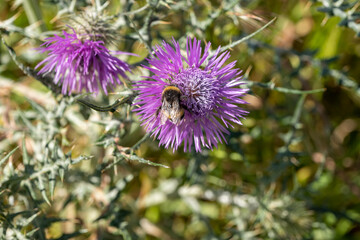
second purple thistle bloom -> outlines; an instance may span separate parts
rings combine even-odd
[[[116,54],[137,55],[135,54],[117,51],[111,51],[106,48],[103,41],[99,41],[93,40],[91,35],[83,34],[78,34],[72,29],[72,33],[63,32],[63,36],[56,35],[52,37],[47,38],[40,51],[43,52],[48,52],[48,56],[35,67],[37,68],[44,65],[39,74],[51,72],[55,72],[54,82],[62,86],[62,94],[70,94],[75,91],[80,92],[85,88],[86,92],[97,93],[102,89],[106,95],[109,87],[114,87],[120,83],[119,75],[127,79],[125,72],[130,70],[129,64],[111,55]]]
[[[225,61],[231,57],[229,52],[220,53],[220,46],[212,58],[208,59],[209,55],[210,44],[209,42],[202,53],[201,42],[196,39],[192,40],[188,37],[186,45],[186,54],[182,54],[178,42],[173,39],[173,47],[164,41],[161,46],[157,45],[154,49],[155,53],[148,60],[150,67],[143,66],[155,74],[146,80],[137,82],[135,89],[139,91],[139,95],[135,104],[140,106],[135,110],[140,115],[140,119],[148,132],[157,137],[160,145],[164,145],[166,148],[171,147],[175,150],[184,142],[184,151],[190,151],[193,143],[197,152],[203,147],[211,149],[219,143],[226,142],[224,134],[229,134],[228,128],[234,124],[241,124],[240,120],[248,113],[238,105],[247,103],[241,97],[249,90],[240,88],[243,83],[240,76],[241,70],[234,68],[236,61],[225,65]]]

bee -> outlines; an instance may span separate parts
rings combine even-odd
[[[168,86],[163,90],[162,95],[162,104],[159,108],[156,113],[157,117],[160,113],[160,122],[163,126],[166,122],[168,120],[177,125],[181,122],[180,121],[184,118],[185,111],[184,113],[184,107],[180,104],[181,93],[180,89],[175,86]]]

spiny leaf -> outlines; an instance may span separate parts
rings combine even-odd
[[[116,157],[112,163],[106,166],[101,170],[104,171],[108,169],[109,169],[114,166],[120,162],[124,160],[124,156],[120,155],[121,156],[116,156]]]
[[[297,103],[295,111],[292,119],[291,122],[293,126],[297,123],[298,123],[300,118],[302,109],[306,98],[307,94],[303,94],[298,101],[298,103]]]
[[[0,166],[7,161],[10,156],[20,147],[18,145],[17,147],[8,153],[4,158],[0,160]]]
[[[28,154],[26,148],[25,137],[24,135],[22,142],[22,147],[23,161],[25,168],[26,171],[30,163]]]
[[[53,201],[54,192],[56,183],[56,174],[54,169],[53,168],[50,172],[49,180],[49,184],[50,196]]]
[[[14,234],[15,232],[16,238],[16,239],[21,240],[29,240],[18,230],[13,228],[12,230]]]
[[[40,228],[36,228],[31,231],[27,233],[26,232],[26,237],[33,237],[33,236],[39,229]]]
[[[37,217],[42,213],[40,212],[38,212],[32,215],[32,216],[25,220],[24,224],[23,225],[23,226],[27,226],[28,225]]]
[[[236,41],[225,46],[220,48],[220,52],[222,52],[234,47],[239,44],[248,40],[265,29],[267,27],[273,23],[276,19],[277,18],[274,18],[271,20],[262,27],[260,28],[256,31]],[[209,55],[209,59],[210,58],[214,55],[216,51],[212,51]]]
[[[315,89],[309,90],[302,90],[286,88],[281,87],[277,87],[272,83],[265,83],[247,80],[242,81],[245,83],[246,83],[246,87],[251,88],[249,87],[256,86],[272,90],[284,93],[291,94],[297,94],[301,95],[306,94],[311,94],[318,93],[326,91],[326,88]]]
[[[165,168],[169,168],[168,166],[161,164],[152,162],[143,158],[139,157],[135,155],[132,155],[128,156],[123,156],[126,158],[132,161],[138,161],[138,162],[153,166],[163,167]]]
[[[37,198],[34,190],[32,186],[30,181],[25,181],[24,184],[28,189],[29,192],[32,198],[32,199],[37,200]]]
[[[84,160],[89,160],[93,158],[93,156],[90,156],[82,155],[74,159],[71,159],[71,163],[69,164],[73,165],[78,163]]]
[[[63,167],[60,167],[59,170],[59,174],[61,182],[65,181],[64,180],[65,171]]]
[[[33,125],[32,124],[25,116],[22,112],[22,111],[19,110],[18,112],[20,117],[22,120],[32,133],[36,134],[37,132]]]
[[[38,111],[44,119],[47,117],[47,113],[45,109],[41,106],[32,100],[31,99],[27,99],[27,100],[36,111],[37,109],[37,113]]]
[[[51,205],[51,204],[46,194],[45,187],[41,176],[39,176],[38,179],[39,185],[39,189],[41,193],[44,200],[50,205]]]

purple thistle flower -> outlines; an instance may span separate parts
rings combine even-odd
[[[202,55],[201,41],[192,40],[188,37],[186,47],[186,57],[181,52],[179,44],[173,39],[174,48],[164,41],[161,48],[158,44],[154,49],[154,54],[147,60],[151,66],[147,67],[154,75],[136,83],[135,89],[140,92],[135,104],[140,106],[135,109],[147,131],[160,140],[159,145],[163,145],[167,148],[171,147],[175,150],[184,142],[184,151],[190,151],[193,143],[197,152],[201,151],[201,146],[211,149],[219,143],[226,142],[224,134],[229,134],[228,128],[234,124],[241,124],[240,120],[248,113],[238,105],[247,103],[240,98],[249,90],[238,87],[242,84],[239,69],[234,69],[236,60],[224,66],[225,61],[230,58],[230,52],[224,52],[220,54],[220,46],[212,57],[208,61],[210,42],[206,46]],[[166,122],[162,121],[163,92],[168,86],[173,86],[181,91],[179,103],[185,113],[182,120],[176,122],[166,113]]]
[[[87,92],[98,93],[100,86],[104,91],[106,95],[108,87],[114,87],[118,84],[121,84],[119,77],[127,78],[125,72],[131,70],[128,64],[111,55],[116,54],[137,55],[135,54],[117,51],[109,51],[104,45],[104,41],[89,40],[86,35],[78,35],[73,28],[73,33],[68,33],[63,30],[63,37],[57,35],[47,38],[45,43],[42,44],[43,48],[38,49],[42,52],[49,52],[47,57],[35,67],[38,68],[42,65],[44,65],[39,74],[55,71],[54,83],[62,85],[62,94],[70,94],[74,91],[81,92],[84,88]]]

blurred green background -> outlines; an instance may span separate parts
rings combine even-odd
[[[228,144],[223,144],[213,151],[206,150],[198,154],[164,149],[152,138],[145,140],[136,151],[137,161],[148,160],[168,166],[168,168],[152,166],[117,157],[116,153],[136,144],[145,134],[136,117],[126,105],[116,113],[97,113],[73,101],[54,96],[39,82],[23,73],[12,60],[6,47],[2,44],[0,55],[0,152],[4,152],[1,158],[13,149],[20,146],[6,161],[1,162],[0,220],[2,239],[14,236],[34,239],[360,239],[360,101],[359,78],[360,74],[359,1],[245,1],[110,1],[105,13],[109,15],[144,8],[128,18],[120,16],[113,22],[119,33],[118,42],[111,48],[140,54],[125,60],[135,65],[130,80],[135,81],[148,73],[139,67],[148,52],[135,30],[139,31],[150,45],[170,40],[173,35],[183,46],[188,35],[212,43],[212,49],[229,44],[255,31],[275,17],[275,22],[251,39],[231,48],[231,61],[237,60],[237,67],[243,70],[244,78],[251,92],[244,99],[250,103],[243,107],[250,112],[241,126],[235,126],[227,138]],[[71,1],[27,1],[10,1],[0,0],[0,28],[3,38],[16,52],[19,61],[32,68],[45,57],[35,51],[45,37],[63,25],[61,19],[71,11]],[[60,154],[70,152],[72,159],[84,154],[93,158],[75,164],[47,172],[45,167],[58,164],[39,161],[46,151],[55,152],[55,159],[66,159]],[[120,87],[109,96],[99,96],[93,100],[103,106],[118,98],[124,87]],[[73,1],[75,11],[80,11],[90,3],[83,1]],[[53,141],[62,150],[47,150]],[[31,10],[26,4],[40,7]],[[50,142],[42,143],[41,135]],[[44,112],[47,117],[41,118],[39,112]],[[305,91],[319,89],[315,94]],[[26,158],[32,167],[26,168]]]

